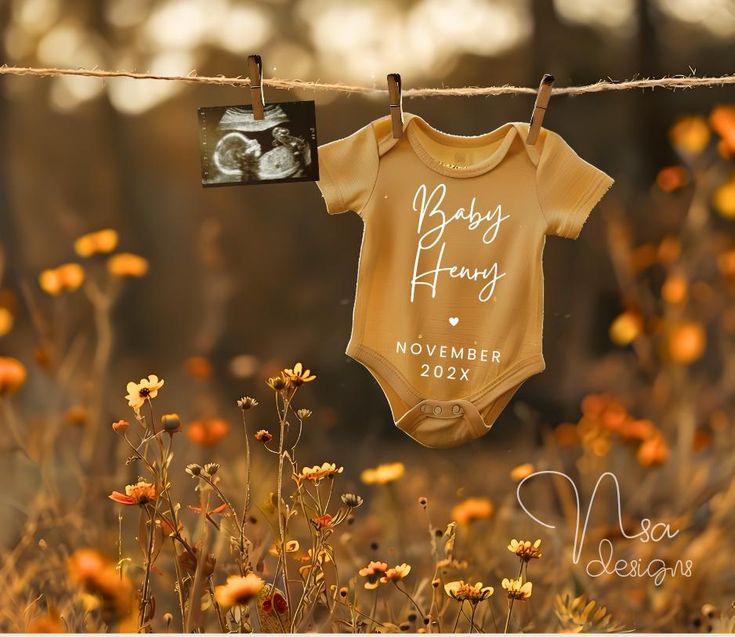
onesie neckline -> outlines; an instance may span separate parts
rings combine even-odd
[[[415,153],[420,160],[434,171],[446,176],[464,178],[478,176],[491,170],[500,163],[510,147],[518,131],[516,125],[512,123],[507,123],[489,132],[478,135],[468,136],[449,134],[434,128],[419,116],[413,115],[405,128],[407,138]],[[416,128],[439,144],[443,142],[449,147],[472,147],[481,146],[500,139],[501,143],[489,156],[476,163],[466,166],[455,166],[442,162],[433,156],[421,140]]]

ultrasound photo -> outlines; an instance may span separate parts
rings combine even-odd
[[[319,179],[315,113],[315,104],[312,100],[269,104],[265,106],[265,120],[255,120],[250,105],[198,108],[202,166],[202,186],[207,186],[255,184],[298,181],[314,181]]]

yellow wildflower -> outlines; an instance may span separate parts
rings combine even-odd
[[[229,608],[235,606],[244,605],[258,596],[264,585],[264,581],[252,572],[243,577],[235,575],[228,577],[226,584],[215,587],[215,599],[222,607]]]
[[[382,464],[375,468],[371,468],[364,470],[361,474],[361,480],[366,484],[386,484],[400,479],[405,474],[405,466],[400,462],[393,462],[395,463]]]
[[[127,383],[127,393],[126,398],[130,407],[134,409],[136,415],[139,415],[141,407],[145,404],[146,400],[155,398],[158,392],[164,384],[165,380],[159,379],[156,375],[152,374],[146,378],[142,378],[139,383],[131,382]]]
[[[330,478],[343,472],[344,467],[339,467],[334,463],[324,462],[321,466],[317,465],[310,467],[304,467],[301,472],[295,475],[296,482],[300,482],[306,480],[317,483],[324,478]]]
[[[529,599],[532,594],[532,583],[529,581],[523,582],[522,578],[504,578],[502,581],[502,586],[507,592],[509,598],[524,601]]]
[[[386,583],[393,582],[395,583],[404,579],[408,576],[411,570],[411,566],[403,562],[402,564],[386,569],[384,576],[380,578],[380,583]]]
[[[119,277],[124,277],[139,278],[144,276],[147,272],[149,268],[148,261],[143,257],[130,253],[119,253],[110,257],[107,262],[107,268],[110,273]]]
[[[467,526],[476,521],[490,518],[494,509],[492,502],[488,498],[475,497],[471,497],[455,505],[452,510],[451,517],[460,525]]]
[[[537,559],[543,556],[539,548],[541,544],[541,539],[538,539],[534,542],[512,539],[507,548],[525,561],[527,562],[533,559]]]
[[[369,590],[377,588],[388,569],[388,565],[384,562],[370,561],[367,566],[359,570],[359,575],[368,578],[363,587]]]
[[[311,374],[311,370],[303,368],[302,363],[297,362],[292,369],[285,369],[283,372],[286,377],[290,380],[293,385],[297,387],[307,382],[310,382],[316,379],[316,375]]]
[[[491,597],[494,593],[494,588],[490,586],[483,586],[483,582],[477,582],[473,584],[467,583],[462,580],[447,583],[444,588],[447,595],[460,602],[468,601],[474,605]]]
[[[118,235],[116,231],[112,229],[105,229],[94,232],[88,233],[77,238],[74,244],[74,248],[77,254],[81,257],[90,257],[96,254],[103,254],[111,252],[117,247],[118,241]]]

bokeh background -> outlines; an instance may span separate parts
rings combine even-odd
[[[472,494],[501,502],[514,495],[509,470],[524,462],[551,465],[548,441],[559,424],[579,422],[581,401],[591,394],[610,394],[635,416],[652,422],[666,444],[666,461],[632,462],[659,486],[639,497],[633,518],[663,507],[672,517],[685,514],[674,505],[699,461],[709,469],[731,453],[732,395],[727,310],[732,290],[725,256],[735,238],[726,194],[711,198],[732,172],[732,161],[707,121],[716,105],[735,103],[732,87],[675,91],[632,91],[552,98],[544,125],[560,133],[581,156],[613,176],[617,184],[593,213],[578,241],[549,240],[546,247],[545,372],[529,380],[487,436],[458,450],[424,450],[395,429],[384,397],[367,371],[343,354],[349,336],[361,227],[357,215],[328,216],[314,183],[205,189],[201,188],[196,107],[249,102],[248,90],[169,82],[2,76],[0,87],[0,306],[4,309],[0,354],[23,362],[29,376],[0,417],[6,430],[12,417],[34,458],[44,457],[49,470],[24,457],[10,434],[2,446],[5,482],[0,513],[0,539],[6,552],[16,547],[38,493],[47,492],[57,515],[73,509],[82,516],[90,542],[113,552],[118,515],[104,497],[136,470],[114,464],[125,456],[108,423],[127,415],[125,384],[153,372],[166,379],[159,408],[178,412],[185,423],[219,418],[233,425],[223,440],[205,450],[192,435],[175,440],[181,462],[242,460],[235,400],[247,393],[270,405],[264,378],[301,360],[319,376],[302,394],[303,406],[314,410],[300,453],[306,464],[332,460],[345,465],[345,479],[358,488],[362,468],[399,460],[407,467],[406,502],[420,490],[447,502]],[[402,0],[245,2],[238,0],[8,0],[0,5],[0,60],[9,65],[122,69],[168,74],[245,75],[247,54],[260,53],[268,76],[383,86],[386,72],[401,72],[404,87],[518,84],[535,87],[544,72],[554,73],[558,86],[672,74],[718,75],[732,73],[735,9],[730,0]],[[476,134],[531,116],[532,97],[404,99],[404,107],[447,133]],[[280,92],[265,88],[266,101],[315,99],[320,143],[340,138],[388,112],[387,98],[304,91]],[[120,251],[141,255],[148,263],[147,275],[109,282],[103,261],[84,261],[74,251],[75,238],[106,227],[118,231]],[[81,262],[93,287],[52,296],[38,284],[41,272],[68,262]],[[712,481],[724,489],[730,483],[731,465],[723,461]],[[726,577],[717,606],[726,607],[735,583]],[[273,426],[273,418],[264,406],[255,417],[257,427]],[[679,360],[670,339],[683,338],[686,352]],[[572,441],[585,455],[584,431]],[[674,337],[668,328],[692,328]]]

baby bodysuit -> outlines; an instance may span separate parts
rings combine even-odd
[[[320,187],[329,214],[352,210],[362,217],[364,230],[359,261],[351,338],[345,352],[368,369],[383,390],[398,428],[428,447],[453,447],[485,434],[523,382],[546,367],[542,353],[543,295],[542,253],[547,234],[576,239],[589,213],[614,182],[608,175],[581,159],[559,135],[543,128],[535,147],[525,144],[529,124],[511,122],[483,135],[468,137],[442,133],[414,114],[404,114],[404,134],[398,141],[392,137],[390,117],[380,118],[347,137],[319,147]]]

